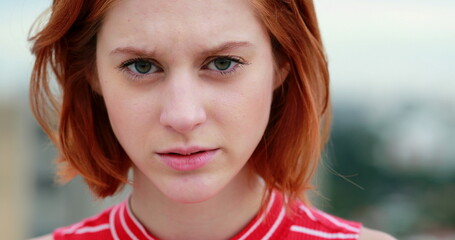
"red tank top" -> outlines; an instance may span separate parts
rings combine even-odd
[[[274,192],[271,197],[265,212],[257,216],[240,232],[231,239],[234,240],[271,240],[276,239],[299,240],[355,240],[359,238],[359,233],[362,226],[360,223],[345,220],[328,214],[316,209],[309,207],[299,202],[292,206],[296,214],[286,214],[282,194]],[[128,200],[125,201],[106,210],[98,215],[69,226],[56,229],[53,233],[54,240],[131,240],[157,240],[135,217],[132,213],[128,205]]]

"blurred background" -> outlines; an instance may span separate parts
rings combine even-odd
[[[315,181],[320,186],[314,197],[315,205],[333,214],[363,222],[366,226],[382,230],[404,240],[442,240],[455,239],[455,101],[455,0],[383,0],[373,1],[351,0],[315,0],[317,11],[330,65],[334,118],[332,136]],[[94,200],[79,178],[64,186],[57,186],[53,180],[55,150],[34,120],[28,106],[28,82],[33,61],[26,38],[30,27],[38,15],[50,5],[51,0],[0,0],[0,221],[1,239],[23,239],[48,233],[57,227],[69,224],[94,214],[106,207],[123,199],[128,190],[115,197],[104,201]]]

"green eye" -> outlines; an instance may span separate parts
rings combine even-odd
[[[231,60],[227,58],[218,58],[213,61],[213,63],[217,70],[224,71],[230,68],[231,64],[232,64],[232,60]]]
[[[120,66],[122,68],[127,68],[132,74],[139,75],[145,75],[149,74],[154,73],[160,70],[160,68],[154,64],[151,60],[143,59],[133,59],[128,61],[127,61]]]
[[[138,73],[143,74],[147,74],[152,68],[152,63],[147,61],[140,60],[130,65],[134,65],[134,70],[130,68],[132,70],[137,72]]]
[[[244,61],[237,57],[229,56],[218,56],[220,57],[213,58],[206,66],[207,69],[217,72],[221,74],[226,74],[235,72],[237,68],[241,66],[242,65],[246,64]]]

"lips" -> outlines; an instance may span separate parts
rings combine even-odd
[[[177,171],[193,171],[203,167],[212,161],[219,149],[215,149],[195,147],[188,148],[179,148],[166,150],[161,152],[157,152],[159,159],[169,167]]]

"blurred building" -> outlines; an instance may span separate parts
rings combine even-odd
[[[31,188],[28,184],[33,169],[24,160],[31,156],[26,142],[30,140],[27,138],[28,130],[25,126],[24,109],[21,103],[15,103],[11,102],[0,102],[0,196],[0,226],[3,239],[24,239],[26,235],[24,231],[24,223],[26,223],[27,213],[29,210],[27,202]]]
[[[0,103],[0,151],[1,155],[0,168],[0,213],[0,223],[2,235],[2,239],[25,239],[46,234],[58,227],[70,224],[92,215],[123,198],[127,191],[117,198],[108,199],[104,201],[94,199],[88,191],[81,179],[77,178],[64,186],[57,185],[54,180],[54,168],[55,150],[53,146],[37,124],[31,114],[28,105],[28,97],[25,92],[14,100]]]

